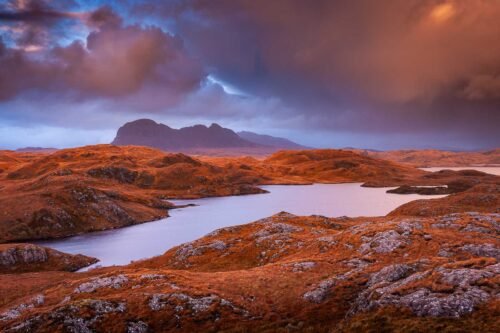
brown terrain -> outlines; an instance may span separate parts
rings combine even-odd
[[[85,267],[97,262],[97,259],[81,255],[74,255],[68,254],[49,248],[32,244],[28,244],[24,243],[20,244],[12,243],[14,244],[0,244],[0,274],[15,273],[37,271],[76,271],[81,268]]]
[[[448,185],[447,193],[463,191],[477,184],[495,183],[497,177],[478,172],[448,172],[431,173],[395,163],[360,155],[350,151],[336,150],[311,150],[278,152],[265,159],[245,158],[219,158],[211,157],[195,158],[179,153],[167,153],[147,147],[99,145],[57,151],[51,154],[0,152],[0,242],[63,237],[80,233],[121,227],[166,217],[172,205],[163,199],[188,198],[263,193],[257,186],[264,184],[295,184],[361,182],[366,186],[406,186],[398,191],[404,193],[419,192],[415,185]]]
[[[196,158],[179,153],[166,153],[148,147],[99,145],[61,150],[50,154],[30,153],[0,152],[0,242],[17,241],[63,237],[93,231],[117,228],[162,218],[168,216],[168,209],[174,207],[164,199],[189,198],[264,193],[258,186],[265,184],[297,184],[359,182],[371,187],[400,186],[397,193],[417,193],[422,190],[419,186],[438,186],[447,184],[447,188],[438,188],[438,193],[451,193],[464,191],[480,184],[494,184],[498,182],[498,177],[475,171],[445,171],[430,173],[408,166],[360,155],[351,151],[337,150],[310,150],[278,152],[265,159],[256,159],[251,157],[227,158],[208,157]]]
[[[491,165],[496,166],[500,165],[500,149],[494,149],[494,150],[479,152],[457,152],[438,150],[404,150],[384,151],[362,150],[352,150],[354,151],[367,156],[393,161],[399,163],[403,163],[412,165],[416,167],[457,167],[480,166],[484,166]]]
[[[56,151],[52,154],[22,154],[18,157],[16,153],[6,152],[0,154],[0,167],[3,172],[0,175],[0,242],[60,237],[91,231],[115,228],[162,218],[168,215],[167,211],[172,205],[161,199],[173,197],[182,198],[260,193],[264,192],[251,184],[257,181],[244,172],[228,171],[181,154],[167,154],[153,149],[142,147],[120,147],[104,145]]]
[[[425,186],[440,186],[451,194],[445,198],[420,200],[403,205],[385,217],[349,218],[306,217],[283,213],[249,224],[217,230],[200,239],[171,249],[163,255],[124,266],[95,269],[85,273],[68,273],[54,263],[51,270],[18,274],[0,274],[0,331],[11,332],[400,332],[496,332],[500,324],[499,282],[500,178],[475,171],[444,171],[433,173],[343,150],[314,150],[279,152],[265,159],[200,157],[195,158],[180,154],[170,154],[143,147],[120,147],[101,145],[59,151],[50,155],[6,152],[0,153],[0,234],[3,242],[21,239],[50,238],[144,222],[167,215],[170,204],[161,199],[260,193],[259,184],[290,184],[360,182],[367,186],[399,186],[398,193],[417,193]],[[10,244],[6,247],[28,246]]]
[[[171,249],[164,255],[127,266],[98,269],[85,274],[63,275],[51,273],[50,278],[27,276],[39,281],[36,286],[22,285],[23,294],[0,307],[0,327],[7,332],[217,332],[433,332],[441,330],[451,332],[496,332],[500,319],[498,294],[500,249],[498,239],[500,215],[488,213],[456,213],[437,217],[371,218],[328,218],[320,216],[303,217],[282,213],[247,225],[220,229],[199,240]],[[13,282],[10,275],[1,276],[3,289]]]

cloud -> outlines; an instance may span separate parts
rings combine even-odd
[[[18,49],[20,49],[31,52],[38,51],[50,45],[55,41],[54,33],[58,31],[63,32],[69,29],[72,22],[79,19],[78,13],[69,10],[76,7],[76,3],[72,1],[52,0],[10,0],[5,3],[0,5],[0,25]]]
[[[117,27],[121,26],[123,22],[122,18],[113,11],[111,7],[107,6],[103,6],[88,14],[86,19],[88,24],[92,27],[100,29],[104,27],[108,27],[109,26],[113,27]]]
[[[496,99],[500,99],[500,75],[495,75],[483,74],[474,77],[470,80],[464,89],[463,94],[465,97],[471,100],[481,100]]]
[[[154,97],[164,106],[174,104],[179,98],[197,88],[205,76],[202,66],[187,53],[181,40],[155,27],[121,26],[119,17],[106,6],[88,15],[88,22],[97,29],[89,34],[85,43],[75,41],[67,46],[56,46],[36,57],[30,56],[26,50],[6,47],[5,43],[0,43],[0,99],[7,100],[25,92],[36,91],[63,96],[69,94],[78,98],[116,98],[124,96],[129,97],[133,95],[137,97],[145,96]],[[147,91],[155,91],[157,96],[150,96]],[[146,108],[149,100],[142,100]]]
[[[0,20],[5,21],[15,21],[34,22],[58,20],[58,19],[71,16],[71,14],[67,12],[56,10],[50,5],[48,1],[42,0],[10,0],[0,8]]]
[[[468,81],[484,73],[498,73],[500,69],[500,20],[500,1],[439,0],[377,1],[368,0],[348,1],[260,0],[219,0],[215,6],[211,1],[190,0],[182,2],[152,3],[144,1],[135,6],[133,13],[146,16],[156,15],[177,17],[176,32],[184,38],[189,48],[201,58],[215,76],[254,96],[276,96],[290,106],[289,110],[306,113],[312,126],[328,127],[333,130],[372,131],[382,134],[387,131],[425,133],[431,131],[462,132],[491,144],[500,140],[494,132],[500,120],[499,112],[491,112],[500,105],[491,93],[484,94],[480,105],[477,99],[468,99],[461,92]]]
[[[217,0],[150,1],[144,0],[113,1],[99,0],[78,4],[64,0],[40,1],[19,0],[0,10],[0,27],[4,38],[0,45],[0,103],[19,100],[36,105],[42,99],[47,107],[60,100],[71,109],[71,105],[99,105],[99,110],[92,108],[93,115],[133,114],[138,116],[177,117],[178,121],[210,120],[227,124],[290,128],[311,137],[308,133],[351,133],[343,137],[391,137],[400,136],[446,146],[473,144],[479,147],[500,145],[497,129],[500,122],[499,74],[500,70],[500,2],[484,0],[378,0],[339,1],[321,0]],[[41,9],[22,7],[28,3],[42,3]],[[62,116],[64,107],[54,107],[51,113]],[[339,136],[325,136],[333,146]],[[30,111],[26,118],[39,119]],[[74,119],[64,118],[75,127]],[[241,96],[229,96],[233,91]],[[380,145],[389,140],[379,139]]]

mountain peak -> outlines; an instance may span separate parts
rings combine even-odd
[[[134,121],[128,122],[119,129],[115,138],[112,143],[116,145],[136,145],[147,146],[170,151],[190,151],[204,149],[231,149],[235,148],[239,149],[243,148],[248,149],[259,149],[273,152],[279,149],[305,149],[306,147],[299,145],[287,139],[258,134],[250,132],[241,132],[237,133],[214,122],[209,126],[198,124],[192,126],[176,129],[150,119],[139,119]]]
[[[171,128],[166,125],[156,122],[150,119],[140,119],[135,121],[126,123],[124,126],[120,127],[115,138],[112,143],[116,145],[139,145],[148,146],[165,150],[176,151],[187,150],[197,148],[227,148],[258,147],[259,145],[241,138],[233,131],[214,123],[209,127],[198,124],[193,126],[176,129]]]
[[[216,123],[212,123],[209,128],[212,129],[222,129],[223,127]]]

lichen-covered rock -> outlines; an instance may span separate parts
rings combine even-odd
[[[20,304],[15,307],[8,310],[0,314],[0,321],[6,321],[14,319],[20,316],[25,312],[35,307],[40,306],[44,304],[45,298],[44,296],[40,294],[41,295],[37,295],[26,302]]]
[[[27,244],[21,245],[15,247],[11,247],[3,249],[0,248],[0,266],[12,266],[20,264],[40,263],[44,263],[48,260],[48,256],[47,251],[45,248],[31,244]]]
[[[381,283],[392,282],[397,281],[408,276],[411,273],[415,271],[413,267],[409,265],[403,264],[396,264],[388,266],[383,268],[379,271],[371,275],[368,285],[373,285]]]
[[[448,317],[458,317],[472,312],[477,305],[488,300],[491,296],[486,292],[476,287],[472,287],[462,292],[462,291],[449,295],[445,295],[438,293],[433,293],[424,288],[398,298],[397,296],[393,298],[390,297],[381,299],[379,302],[380,305],[394,305],[398,306],[403,305],[411,309],[413,313],[419,316]]]
[[[491,277],[500,274],[500,264],[496,264],[494,265],[490,265],[483,269],[472,269],[468,268],[454,269],[450,269],[438,268],[437,270],[441,275],[441,281],[447,284],[454,286],[466,287],[475,283],[481,279]]]
[[[317,264],[315,263],[317,262],[310,261],[306,261],[304,262],[300,262],[294,263],[290,266],[292,266],[292,271],[295,272],[301,272],[313,269]]]
[[[261,238],[276,234],[287,234],[295,232],[299,232],[303,230],[302,228],[285,223],[277,222],[272,222],[270,223],[266,223],[264,228],[257,232],[254,236],[256,238]]]
[[[395,230],[386,230],[388,231],[378,232],[372,237],[363,236],[362,239],[363,242],[359,249],[361,253],[365,254],[373,251],[377,253],[389,253],[404,245],[406,241],[405,237],[404,237]]]
[[[338,282],[346,279],[346,274],[342,274],[337,276],[323,280],[317,286],[311,290],[305,293],[302,297],[306,300],[312,303],[320,303],[324,301],[327,297],[329,293],[331,288],[335,286]]]
[[[404,236],[409,236],[415,230],[422,230],[423,226],[420,220],[402,220],[398,225],[398,231]]]
[[[176,259],[179,261],[184,261],[193,256],[198,256],[204,254],[208,250],[223,251],[227,249],[228,245],[224,242],[220,240],[216,240],[210,243],[196,246],[196,244],[192,242],[181,245],[178,249],[176,253]]]
[[[369,283],[369,288],[361,292],[350,311],[351,315],[361,311],[367,311],[386,306],[407,307],[417,316],[452,317],[458,317],[470,313],[480,304],[496,296],[495,292],[488,288],[482,288],[475,283],[480,280],[498,275],[500,271],[500,263],[479,269],[445,269],[441,268],[415,273],[401,280],[392,280],[391,276],[385,283],[379,282],[377,284]],[[441,278],[441,282],[453,287],[453,291],[441,292],[435,292],[423,287],[413,291],[402,292],[402,287],[431,275],[435,271]],[[396,277],[406,275],[410,271],[402,270],[407,272],[403,274],[395,274]],[[390,271],[397,272],[391,267]]]
[[[139,322],[129,322],[127,326],[127,333],[144,333],[148,332],[148,326],[145,322],[141,321],[137,321]]]
[[[115,276],[103,277],[94,278],[87,282],[81,284],[73,291],[76,293],[89,293],[93,292],[98,289],[103,288],[112,288],[117,289],[122,287],[122,285],[128,282],[128,278],[124,275],[119,275]]]
[[[485,257],[492,257],[498,259],[496,260],[500,260],[500,249],[498,248],[493,244],[466,244],[460,248],[461,250],[469,253],[476,256]]]
[[[12,243],[10,244],[0,244],[0,274],[7,273],[18,273],[44,271],[75,271],[79,269],[90,265],[98,261],[97,259],[78,254],[76,255],[65,253],[49,248],[37,245],[24,243]]]
[[[154,311],[159,311],[168,307],[171,310],[177,313],[181,313],[187,310],[190,311],[192,316],[217,308],[222,309],[224,308],[238,314],[241,314],[245,316],[249,315],[248,311],[236,306],[229,301],[213,294],[206,296],[192,296],[184,293],[176,292],[175,293],[159,294],[153,294],[148,303],[150,309]]]

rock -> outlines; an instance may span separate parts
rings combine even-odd
[[[460,218],[459,214],[453,213],[455,214],[450,214],[442,216],[438,222],[432,224],[432,227],[437,228],[445,228],[458,229],[462,226],[459,225],[461,224],[453,223],[460,220]]]
[[[398,225],[398,232],[404,236],[409,236],[416,229],[420,230],[423,228],[422,223],[418,220],[402,220]]]
[[[400,280],[406,277],[415,271],[413,267],[409,265],[403,264],[393,264],[395,265],[386,266],[376,273],[372,274],[368,283],[369,286],[377,284],[382,283],[392,282]]]
[[[127,326],[127,333],[144,333],[148,332],[148,326],[145,322],[141,321],[137,321],[139,322],[129,322]]]
[[[310,270],[316,266],[316,263],[312,261],[309,261],[305,262],[300,262],[292,264],[293,269],[291,270],[294,272],[304,272],[302,271]]]
[[[198,256],[204,254],[208,250],[223,251],[227,249],[228,245],[224,242],[220,240],[217,240],[205,245],[202,245],[195,247],[195,243],[192,242],[181,245],[176,252],[176,259],[179,261],[184,261],[193,256]]]
[[[428,234],[424,234],[423,236],[424,240],[428,241],[432,240],[432,235]]]
[[[436,270],[441,274],[441,281],[449,285],[455,286],[466,287],[475,283],[479,280],[485,278],[491,277],[495,275],[500,273],[500,264],[496,264],[488,266],[484,269],[471,269],[467,268],[457,269],[440,269]]]
[[[253,235],[255,236],[253,237],[260,238],[266,237],[273,234],[287,234],[295,232],[299,232],[303,230],[302,228],[298,227],[285,223],[277,222],[279,223],[270,222],[272,223],[266,223],[265,227]]]
[[[124,312],[126,309],[126,304],[123,302],[118,302],[118,303],[100,300],[88,300],[86,305],[87,305],[92,309],[98,314],[103,314],[119,312]]]
[[[338,242],[333,238],[335,237],[329,236],[325,236],[321,237],[318,237],[317,240],[319,242],[324,243],[329,246],[332,246],[337,244]]]
[[[23,303],[0,314],[0,321],[6,321],[14,319],[19,317],[26,311],[33,308],[44,304],[45,300],[44,296],[40,294],[30,299],[27,303]]]
[[[184,293],[169,293],[167,294],[154,294],[151,298],[148,304],[151,310],[158,311],[163,309],[168,306],[172,308],[175,312],[180,313],[187,309],[191,311],[191,315],[194,316],[200,313],[208,311],[214,307],[217,308],[229,308],[232,312],[246,316],[250,315],[247,310],[237,307],[229,301],[222,298],[216,295],[202,296],[198,297],[189,295]]]
[[[87,282],[81,284],[73,291],[76,293],[89,293],[93,292],[98,289],[103,288],[111,288],[118,289],[122,287],[122,285],[128,282],[128,278],[124,275],[119,275],[115,276],[105,277],[94,278]]]
[[[340,275],[335,277],[329,278],[322,281],[313,289],[307,292],[303,295],[303,299],[313,303],[320,303],[324,301],[328,295],[331,288],[337,284],[337,282],[345,279],[345,275]]]
[[[460,249],[473,255],[481,257],[492,257],[498,260],[500,260],[500,249],[499,249],[493,244],[469,244],[462,246]]]
[[[487,301],[496,295],[496,291],[487,288],[483,289],[474,284],[482,279],[494,277],[500,273],[500,263],[480,269],[447,269],[439,268],[434,271],[440,274],[442,282],[454,287],[453,291],[448,293],[433,292],[425,288],[420,288],[407,294],[402,287],[432,274],[433,270],[415,273],[403,279],[394,281],[386,283],[382,288],[379,283],[375,284],[369,282],[369,288],[361,293],[349,312],[350,316],[360,311],[367,311],[386,306],[407,307],[417,316],[459,317],[472,312],[477,305]],[[395,272],[396,278],[409,272],[399,274],[392,268],[388,271]]]
[[[14,247],[7,248],[0,251],[0,266],[12,266],[20,264],[43,263],[48,260],[48,256],[47,251],[45,248],[31,244],[25,244]]]
[[[347,266],[355,269],[360,270],[370,265],[371,264],[369,261],[362,259],[356,258],[355,258],[348,260],[346,263]]]
[[[457,318],[461,316],[472,312],[477,305],[488,300],[490,296],[487,292],[475,287],[472,287],[464,292],[460,292],[445,296],[441,294],[431,292],[424,288],[418,290],[410,294],[404,296],[397,301],[396,301],[395,305],[404,305],[410,308],[412,312],[419,316],[448,317],[453,317]],[[388,304],[393,303],[389,299]]]
[[[369,237],[363,236],[362,239],[363,242],[359,249],[360,252],[364,254],[373,251],[377,253],[389,253],[404,245],[405,241],[404,237],[400,235],[397,231],[393,230],[389,230],[382,232],[376,233],[373,237]]]

